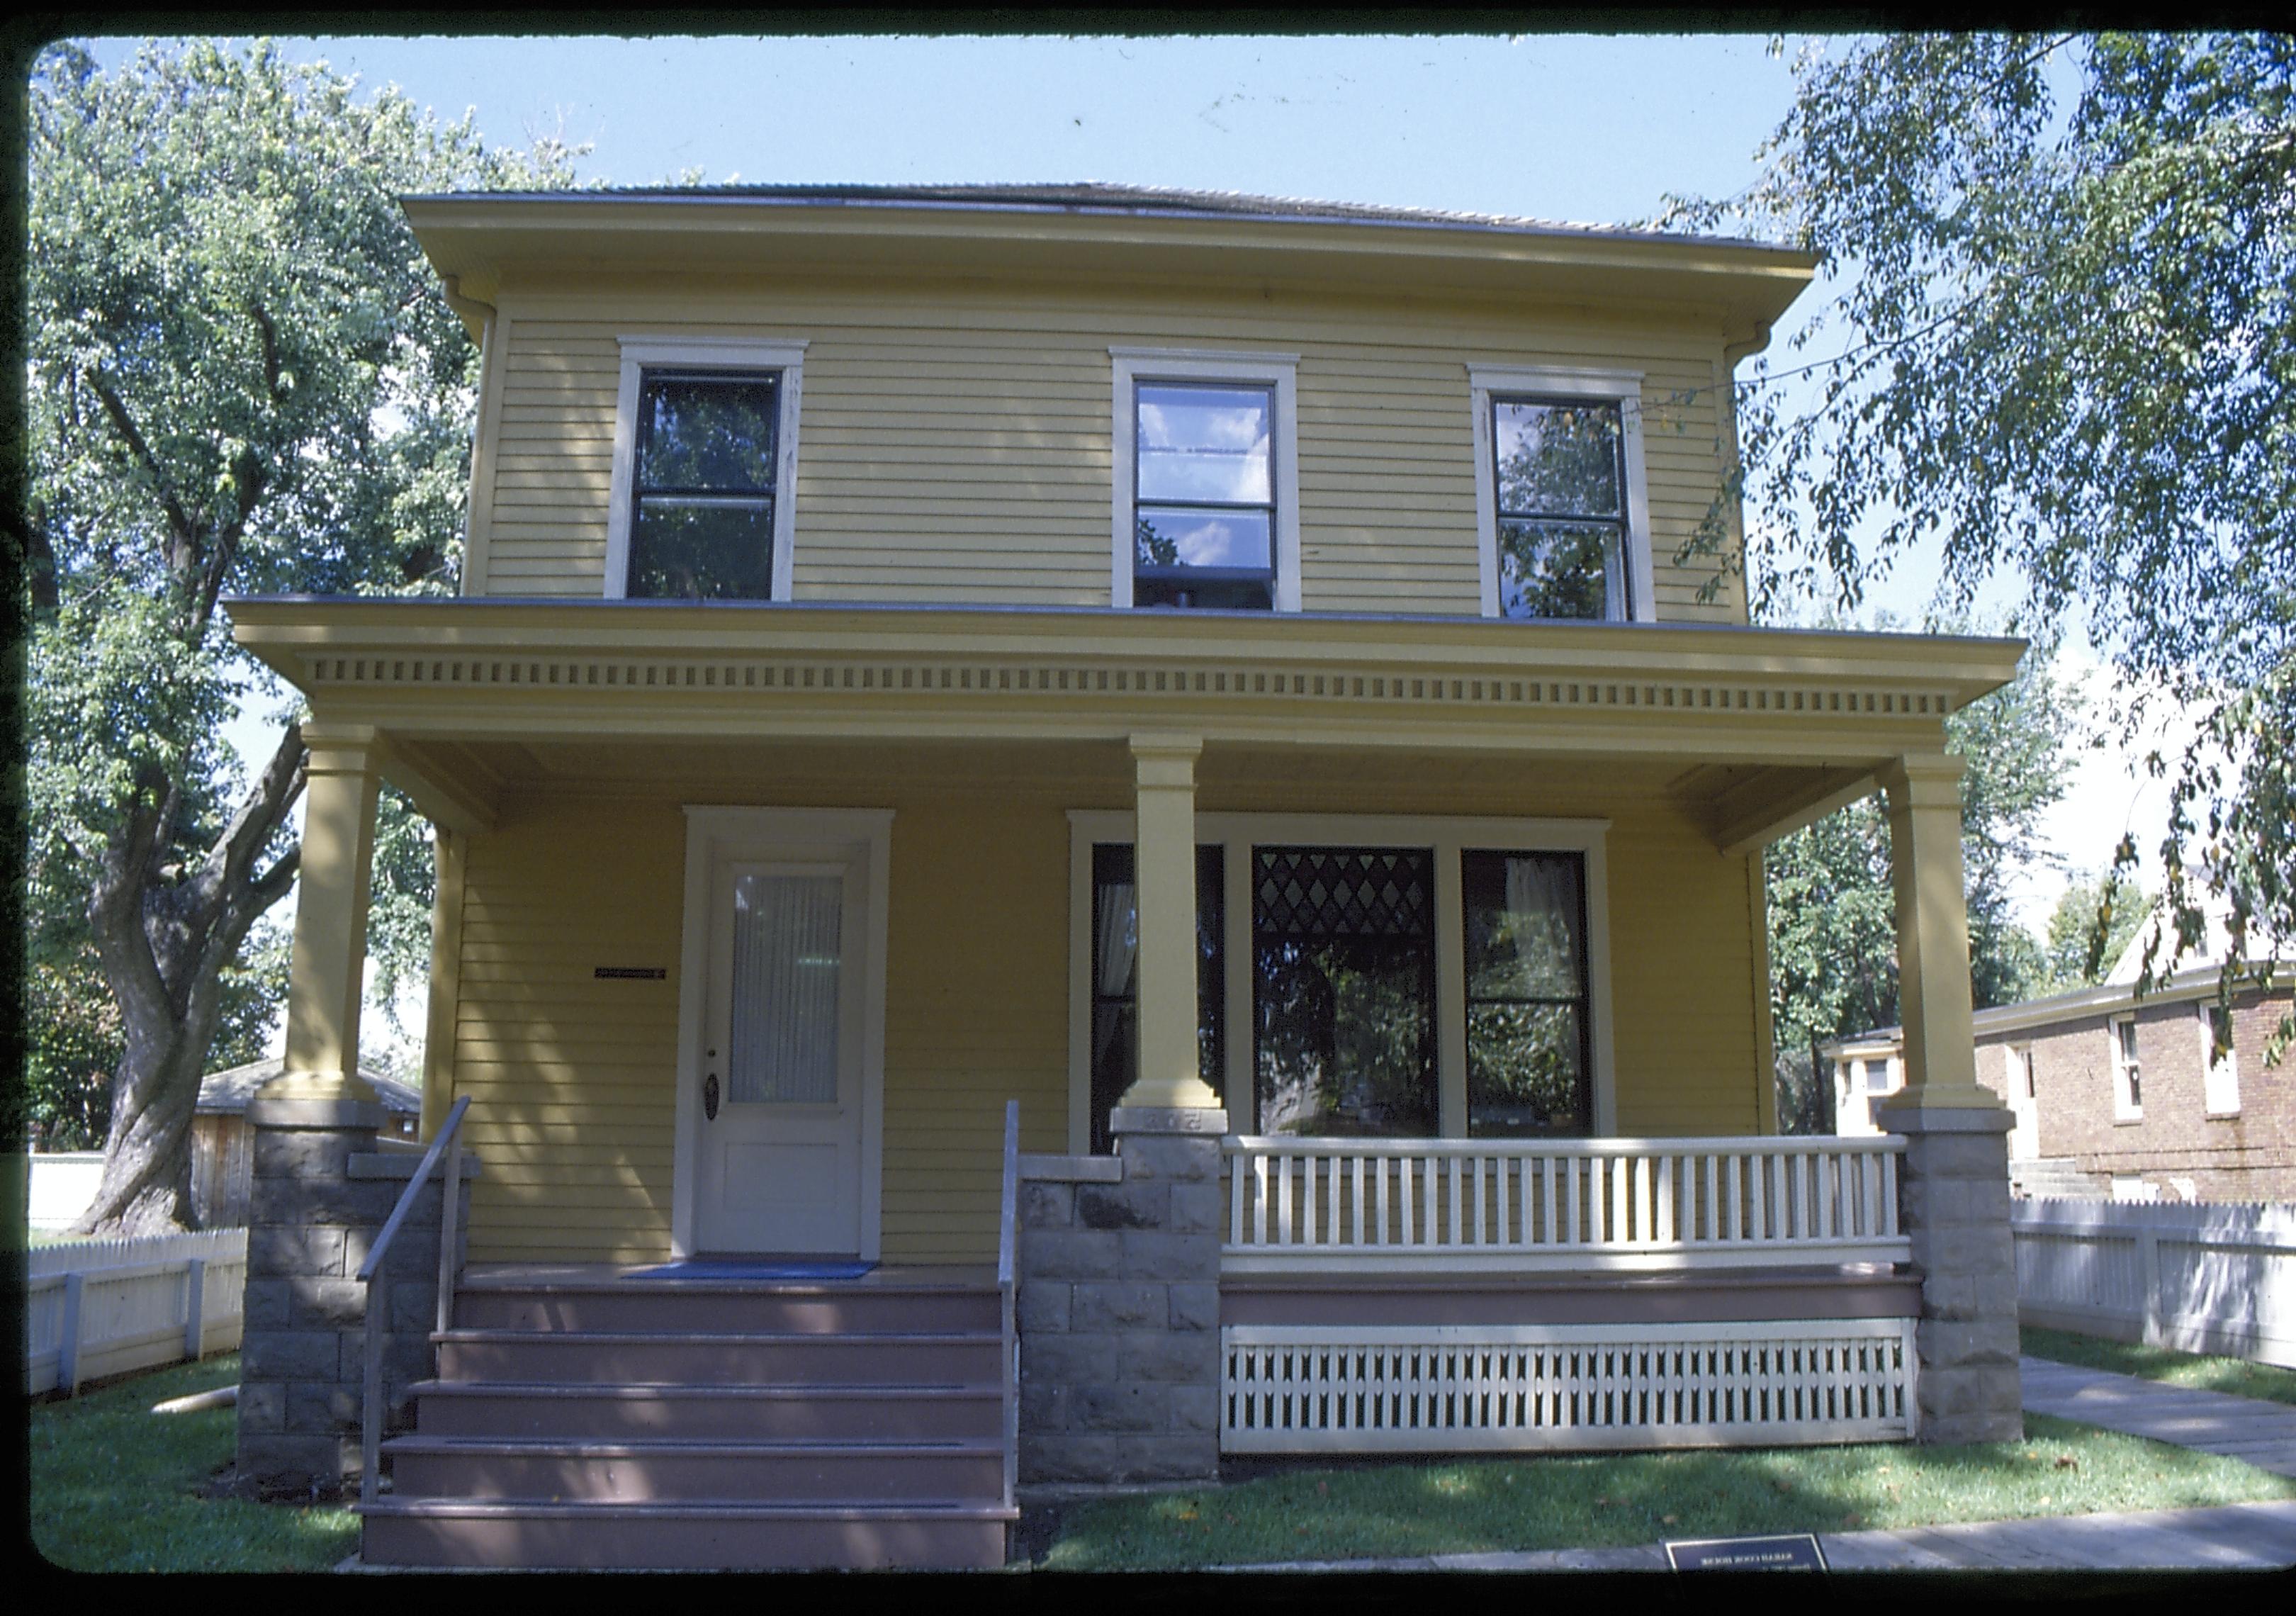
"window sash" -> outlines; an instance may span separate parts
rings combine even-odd
[[[776,542],[776,481],[784,378],[779,369],[733,369],[641,365],[630,487],[624,592],[631,597],[692,595],[717,599],[771,599]],[[763,442],[751,447],[748,457],[755,471],[749,480],[728,478],[702,482],[661,480],[656,438],[658,401],[668,388],[704,389],[713,386],[744,389],[763,396],[755,412]],[[747,527],[757,552],[729,570],[705,572],[714,538],[732,542],[743,552],[742,528]],[[674,513],[704,518],[680,534]],[[683,574],[687,587],[663,586]],[[738,519],[731,530],[721,526],[725,516]],[[720,524],[707,519],[718,513]]]
[[[1267,382],[1198,378],[1177,379],[1136,374],[1133,379],[1132,406],[1133,568],[1136,603],[1194,604],[1167,600],[1171,594],[1187,594],[1191,585],[1212,586],[1215,595],[1251,600],[1251,586],[1264,586],[1266,595],[1245,609],[1274,610],[1279,561],[1280,531],[1276,468],[1280,424],[1275,387]],[[1222,499],[1210,496],[1144,494],[1145,463],[1153,453],[1142,429],[1144,395],[1151,391],[1205,394],[1255,394],[1264,400],[1267,437],[1257,448],[1261,459],[1260,478],[1268,490],[1266,500]],[[1260,517],[1267,537],[1267,561],[1260,567],[1198,565],[1186,562],[1144,562],[1139,554],[1144,530],[1159,513],[1174,518],[1193,513],[1247,514]],[[1142,602],[1143,584],[1158,587],[1144,592],[1156,598]]]

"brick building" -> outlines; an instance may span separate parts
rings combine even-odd
[[[2251,984],[2233,997],[2228,1011],[2219,1004],[2220,952],[2187,967],[2140,997],[2136,989],[2148,924],[2098,987],[1979,1012],[1972,1019],[1977,1078],[2003,1098],[2017,1118],[2010,1142],[2012,1179],[2027,1193],[2207,1202],[2296,1200],[2296,1052],[2267,1069],[2265,1048],[2292,1000],[2284,980],[2268,995]],[[1874,1132],[1870,1109],[1904,1081],[1897,1028],[1861,1034],[1823,1047],[1833,1067],[1838,1134]]]

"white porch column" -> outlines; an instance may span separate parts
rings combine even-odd
[[[284,1071],[259,1091],[265,1099],[374,1104],[378,1096],[358,1073],[358,1039],[381,741],[372,726],[314,723],[302,731],[309,753],[289,994]]]
[[[1119,1101],[1123,1108],[1217,1110],[1222,1098],[1201,1079],[1197,1036],[1198,1024],[1195,851],[1193,768],[1201,750],[1201,737],[1187,734],[1136,734],[1129,742],[1136,764],[1136,882],[1138,942],[1136,967],[1140,1059],[1138,1077]]]
[[[1993,1107],[2000,1102],[1975,1079],[1970,960],[1963,859],[1960,782],[1964,766],[1954,756],[1939,753],[1901,756],[1879,772],[1888,800],[1896,900],[1906,1083],[1888,1104],[1934,1107]]]

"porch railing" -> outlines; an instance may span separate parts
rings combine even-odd
[[[1898,1169],[1905,1141],[1888,1135],[1879,1138],[1759,1137],[1496,1141],[1228,1136],[1224,1142],[1229,1210],[1222,1266],[1227,1272],[1385,1267],[1406,1260],[1413,1271],[1606,1271],[1907,1260],[1911,1248],[1898,1224]]]
[[[388,1252],[443,1153],[447,1161],[440,1210],[437,1328],[442,1333],[452,1327],[462,1153],[459,1129],[472,1102],[468,1095],[456,1100],[357,1273],[357,1278],[365,1285],[363,1402],[361,1500],[365,1506],[377,1503],[382,1392],[383,1331],[389,1310]]]
[[[1002,1411],[1004,1461],[1003,1504],[1009,1508],[1015,1503],[1017,1450],[1019,1354],[1016,1311],[1017,1261],[1017,1210],[1019,1178],[1019,1103],[1010,1100],[1005,1113],[1000,1207],[998,1275],[1002,1325]]]

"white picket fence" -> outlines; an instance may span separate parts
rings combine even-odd
[[[61,1388],[74,1393],[82,1382],[236,1349],[241,1341],[248,1231],[240,1228],[177,1235],[69,1243],[29,1251],[25,1300],[27,1395]]]
[[[2021,1202],[2013,1209],[2021,1316],[2029,1324],[2296,1368],[2296,1204],[2191,1205],[2062,1201]]]
[[[1229,1136],[1225,1142],[1230,1207],[1222,1270],[1233,1274],[1306,1268],[1327,1272],[1405,1265],[1418,1273],[1497,1267],[1514,1272],[1721,1267],[1799,1262],[1898,1262],[1911,1253],[1898,1222],[1898,1178],[1902,1137],[1868,1139],[1757,1137],[1496,1141]]]

